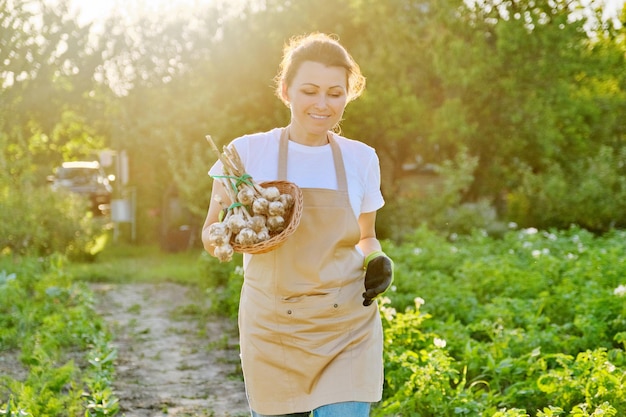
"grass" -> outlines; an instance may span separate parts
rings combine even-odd
[[[77,279],[88,282],[126,283],[161,282],[171,282],[186,285],[202,285],[206,278],[206,270],[201,260],[203,256],[202,248],[176,253],[169,253],[162,251],[157,245],[145,245],[139,246],[121,243],[123,244],[110,244],[91,262],[74,262],[66,266],[66,271]]]

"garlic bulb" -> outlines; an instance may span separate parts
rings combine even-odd
[[[278,215],[276,216],[271,216],[267,218],[267,225],[270,232],[274,232],[275,233],[284,230],[285,222],[283,217]]]
[[[245,227],[237,235],[235,239],[236,243],[243,246],[248,246],[257,243],[257,234],[250,228]]]
[[[227,244],[220,245],[215,247],[214,255],[221,261],[219,262],[227,262],[231,260],[234,253],[234,251],[231,245],[227,243]]]
[[[253,189],[249,187],[244,187],[238,192],[237,196],[237,200],[241,203],[245,205],[249,205],[253,203],[255,197],[255,193]]]
[[[213,223],[209,228],[208,233],[208,237],[209,243],[213,246],[220,246],[229,242],[231,235],[230,229],[223,223]]]
[[[285,208],[283,204],[279,201],[273,201],[269,203],[268,210],[268,214],[271,216],[283,216],[285,213]]]
[[[260,232],[262,229],[266,228],[266,217],[262,215],[256,215],[251,218],[250,223],[250,228],[256,232]]]
[[[257,243],[263,242],[270,239],[270,233],[267,227],[264,227],[264,228],[258,231],[257,234]]]
[[[266,198],[262,197],[257,197],[254,201],[252,205],[252,210],[255,215],[266,215],[268,212],[269,201]]]
[[[285,210],[288,210],[292,208],[294,204],[294,199],[292,195],[290,194],[285,193],[280,195],[279,200],[283,205]]]
[[[274,201],[280,198],[280,192],[277,187],[270,186],[270,187],[265,188],[263,192],[263,197],[270,201]]]
[[[239,214],[233,214],[227,217],[227,224],[230,229],[232,233],[237,234],[243,229],[247,227],[247,223],[243,215]]]

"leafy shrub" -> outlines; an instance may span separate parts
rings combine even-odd
[[[210,300],[211,300],[210,311],[217,314],[228,317],[234,320],[237,318],[239,303],[239,299],[243,282],[243,268],[239,266],[231,270],[229,277],[225,284],[219,287],[209,288],[206,290]]]
[[[236,320],[238,312],[239,298],[243,282],[243,268],[241,267],[243,256],[236,252],[231,262],[221,262],[204,251],[201,254],[199,261],[204,279],[200,284],[206,293],[210,301],[210,306],[209,311],[214,314],[227,317]]]
[[[459,152],[455,160],[449,160],[438,166],[427,181],[419,181],[414,177],[408,177],[402,180],[402,186],[397,188],[403,191],[395,195],[391,199],[388,195],[386,205],[381,209],[378,222],[378,231],[380,236],[397,242],[401,241],[422,225],[432,230],[461,233],[470,233],[476,229],[487,229],[499,233],[503,226],[498,220],[496,211],[490,202],[484,199],[474,202],[463,201],[463,196],[469,188],[474,178],[473,173],[477,166],[478,161],[476,157],[472,157],[466,152]]]
[[[2,207],[0,214],[0,253],[9,253],[15,255],[33,255],[38,256],[59,253],[76,258],[93,258],[104,245],[107,234],[103,233],[104,219],[94,218],[89,211],[86,199],[72,194],[52,191],[45,187],[34,187],[26,185],[14,187],[0,187],[0,203]]]
[[[569,167],[552,164],[545,172],[535,173],[528,170],[523,174],[521,184],[509,197],[509,210],[508,217],[521,225],[542,228],[550,227],[563,229],[575,224],[583,228],[598,232],[606,232],[615,227],[620,228],[626,226],[626,171],[626,147],[616,151],[606,146],[601,146],[597,154],[585,160],[574,160]]]
[[[218,288],[227,286],[237,265],[241,265],[242,261],[242,254],[235,253],[231,262],[220,262],[217,258],[210,256],[207,252],[202,251],[199,258],[200,269],[204,278],[203,285],[204,285],[210,288]]]

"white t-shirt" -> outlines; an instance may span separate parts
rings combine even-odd
[[[334,138],[341,150],[346,172],[350,202],[356,218],[361,214],[378,210],[385,204],[380,188],[380,170],[379,161],[374,149],[366,144],[334,134]],[[337,184],[332,153],[330,145],[311,147],[289,141],[288,153],[287,180],[296,184],[301,188],[316,188],[337,189]],[[276,128],[270,131],[242,136],[232,141],[240,156],[246,171],[258,183],[277,179],[279,142],[282,129]],[[219,161],[210,169],[209,176],[222,175],[222,165]]]

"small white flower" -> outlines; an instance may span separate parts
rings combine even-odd
[[[386,320],[390,322],[393,321],[397,313],[396,309],[387,305],[392,301],[387,297],[381,297],[380,300],[380,311],[383,316]]]
[[[552,241],[553,241],[557,240],[557,236],[553,233],[548,233],[544,236],[548,239]]]
[[[380,311],[383,315],[387,321],[392,322],[395,317],[397,313],[395,309],[396,308],[388,307],[381,307]]]
[[[607,361],[605,364],[607,367],[607,369],[610,373],[615,371],[616,367],[615,365]]]
[[[549,255],[550,253],[550,252],[549,248],[543,248],[545,249],[541,249],[543,250],[541,251],[543,255]]]
[[[533,235],[538,233],[538,229],[532,227],[530,228],[524,229],[523,232],[528,235]]]
[[[541,256],[542,252],[542,251],[535,249],[537,250],[533,250],[531,253],[534,258],[537,258]]]
[[[450,250],[452,253],[456,253],[458,252],[458,248],[454,246],[452,246],[451,245]]]
[[[508,228],[511,229],[517,229],[518,225],[517,223],[513,222],[509,222],[508,224]]]
[[[417,310],[419,310],[421,306],[425,304],[425,300],[424,299],[420,297],[416,297],[414,300],[415,305]]]
[[[436,347],[439,348],[443,348],[447,345],[446,340],[435,337],[433,342]]]
[[[414,248],[413,250],[413,254],[416,255],[420,255],[423,251],[423,249],[419,248]]]
[[[573,253],[568,253],[566,256],[567,259],[572,260],[577,258],[576,255],[572,254]]]
[[[615,288],[614,291],[614,295],[619,296],[617,297],[622,297],[626,295],[626,285],[622,284]]]

